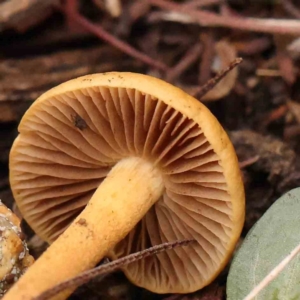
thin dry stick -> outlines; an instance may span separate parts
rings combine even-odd
[[[143,53],[130,46],[130,45],[118,39],[109,33],[103,28],[98,24],[97,25],[91,22],[77,12],[71,11],[66,10],[65,7],[60,6],[56,6],[57,8],[65,13],[68,13],[68,18],[74,22],[82,26],[82,27],[113,46],[117,48],[128,55],[133,57],[153,67],[164,71],[168,71],[168,66],[161,62],[155,60]]]
[[[224,0],[192,0],[184,4],[184,6],[187,7],[191,8],[202,7],[210,6],[223,3]]]
[[[300,20],[300,12],[299,8],[295,7],[297,6],[295,5],[289,0],[282,0],[281,3],[281,4],[286,11],[292,16],[296,18],[299,18]]]
[[[234,68],[242,62],[242,58],[236,58],[229,66],[220,72],[213,78],[211,79],[196,92],[198,98],[200,99],[213,88],[215,87],[217,83],[221,80]]]
[[[225,1],[223,0],[192,0],[188,2],[183,3],[185,7],[193,8],[200,7],[210,6],[223,3]]]
[[[173,1],[159,0],[149,0],[152,5],[168,10],[175,11],[185,14],[191,17],[191,19],[203,26],[220,27],[226,27],[241,30],[270,33],[277,34],[289,34],[300,35],[300,20],[278,19],[266,19],[252,18],[221,15],[211,12],[200,10],[191,9],[183,5],[177,4]]]
[[[168,250],[172,249],[179,246],[185,246],[192,242],[196,241],[192,239],[187,239],[185,240],[177,241],[173,242],[165,243],[158,245],[152,247],[129,255],[111,262],[109,263],[103,264],[91,270],[86,271],[75,277],[71,279],[65,281],[47,290],[38,296],[31,300],[46,300],[52,297],[68,288],[81,285],[87,282],[93,278],[100,275],[114,271],[120,267],[145,258],[159,253]]]
[[[281,261],[265,278],[242,300],[250,300],[257,296],[260,291],[264,288],[280,274],[280,273],[288,264],[300,251],[300,244],[293,250],[292,250],[290,254]]]
[[[242,169],[253,164],[258,161],[260,157],[257,155],[253,157],[251,157],[241,162],[239,162],[239,166],[241,170]]]

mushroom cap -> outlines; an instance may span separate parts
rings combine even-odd
[[[129,234],[108,255],[114,259],[159,243],[186,238],[196,239],[198,243],[163,253],[129,265],[123,269],[128,278],[137,285],[157,293],[185,293],[197,290],[210,283],[224,267],[231,255],[243,227],[245,208],[244,188],[235,151],[226,133],[216,119],[204,105],[181,90],[161,80],[145,75],[130,73],[111,72],[84,76],[64,83],[46,92],[36,100],[22,118],[19,127],[19,134],[10,153],[10,182],[16,201],[23,216],[39,236],[51,243],[57,238],[83,209],[96,189],[111,169],[120,159],[130,156],[138,156],[152,162],[161,172],[165,186],[164,194]]]

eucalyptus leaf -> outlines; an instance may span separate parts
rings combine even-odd
[[[241,300],[249,294],[256,285],[268,275],[270,271],[280,263],[296,246],[300,244],[300,188],[296,188],[287,193],[277,200],[269,209],[258,221],[249,232],[240,248],[237,250],[231,265],[227,281],[227,300]],[[276,278],[264,289],[256,296],[255,300],[296,300],[300,299],[300,255],[298,254]]]

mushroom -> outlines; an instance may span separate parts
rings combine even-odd
[[[12,211],[5,206],[0,199],[0,297],[2,297],[8,289],[12,286],[34,261],[33,257],[29,253],[27,245],[20,227],[20,221],[16,215],[12,213]]]
[[[6,295],[5,300],[30,299],[66,279],[94,266],[106,255],[114,259],[158,243],[187,238],[197,239],[197,243],[132,264],[123,269],[128,278],[137,285],[157,293],[189,293],[208,285],[223,269],[231,255],[243,227],[245,203],[243,185],[235,151],[226,133],[216,119],[205,106],[179,89],[161,80],[145,75],[121,72],[111,72],[84,76],[64,83],[46,92],[35,101],[23,117],[19,126],[19,135],[16,139],[10,153],[10,180],[14,196],[23,216],[38,235],[51,245]],[[65,291],[54,299],[64,299],[73,291]]]

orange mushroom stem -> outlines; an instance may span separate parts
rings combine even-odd
[[[163,191],[162,177],[152,164],[140,158],[133,157],[123,159],[115,165],[94,194],[86,207],[70,226],[46,251],[10,291],[3,299],[31,299],[52,286],[66,279],[71,278],[83,271],[95,266],[113,246],[127,235],[159,198]],[[65,291],[54,299],[65,299],[72,291]]]

